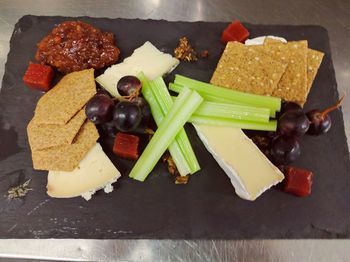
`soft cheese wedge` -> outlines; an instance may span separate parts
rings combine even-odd
[[[274,185],[280,182],[284,179],[283,173],[268,160],[265,156],[249,138],[243,133],[241,129],[230,127],[202,125],[194,125],[200,138],[208,150],[213,156],[220,166],[230,178],[231,182],[235,189],[237,195],[244,199],[250,200],[254,200],[265,191]]]
[[[96,81],[109,92],[114,96],[118,97],[119,96],[116,86],[120,78],[127,75],[132,75],[136,76],[138,73],[143,72],[148,79],[152,80],[167,73],[171,71],[179,64],[179,60],[173,57],[169,54],[164,53],[159,50],[151,43],[147,41],[140,47],[134,50],[133,54],[127,58],[121,63],[112,66],[107,69],[103,74],[96,78]]]
[[[116,168],[103,151],[99,143],[97,143],[87,154],[84,159],[80,162],[79,166],[70,172],[56,171],[49,171],[47,189],[47,194],[52,197],[59,198],[68,198],[81,196],[87,200],[91,199],[91,197],[97,190],[102,189],[107,193],[113,191],[112,183],[116,182],[120,176],[120,172]]]

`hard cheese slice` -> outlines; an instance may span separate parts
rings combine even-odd
[[[272,164],[248,137],[239,129],[231,127],[200,125],[194,125],[200,138],[208,150],[213,156],[220,166],[229,177],[234,187],[236,192],[241,198],[249,200],[254,200],[269,188],[283,180],[284,176],[280,170]]]
[[[168,54],[162,52],[149,42],[147,41],[140,47],[134,50],[133,54],[127,58],[121,63],[112,66],[107,69],[103,74],[96,78],[96,81],[114,96],[118,97],[119,96],[116,86],[120,78],[127,75],[133,75],[135,76],[142,71],[148,79],[152,80],[159,76],[161,76],[173,70],[179,63],[177,59]]]
[[[117,181],[120,176],[120,173],[109,159],[104,153],[100,144],[96,143],[96,145],[92,148],[81,162],[77,168],[70,172],[56,171],[49,171],[47,189],[47,194],[52,197],[59,198],[68,198],[80,196],[84,197],[88,201],[96,191],[103,188],[106,193],[112,192],[113,188],[111,184]]]

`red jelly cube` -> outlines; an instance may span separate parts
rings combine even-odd
[[[27,69],[23,78],[24,83],[31,88],[47,92],[50,88],[52,79],[54,75],[54,71],[53,70],[50,66],[30,63]]]
[[[313,181],[313,174],[311,171],[294,167],[288,167],[285,172],[286,178],[285,176],[284,191],[286,192],[294,194],[301,197],[310,195]]]
[[[226,43],[230,41],[234,41],[243,42],[249,37],[249,31],[242,25],[240,21],[236,20],[237,21],[233,21],[223,32],[221,37],[221,41],[224,43]]]
[[[139,144],[139,137],[137,136],[120,132],[116,135],[114,143],[113,152],[118,156],[125,158],[134,160],[138,159],[139,155],[139,150],[138,152]]]

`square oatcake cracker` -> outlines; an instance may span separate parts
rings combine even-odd
[[[258,50],[258,49],[246,46],[238,42],[228,42],[210,82],[215,85],[232,89],[262,95],[271,95],[276,88],[277,84],[280,80],[285,70],[287,65],[273,59],[269,56]]]
[[[309,91],[308,86],[307,66],[308,60],[308,45],[306,40],[298,41],[292,41],[287,43],[283,43],[279,41],[270,38],[266,38],[264,44],[265,45],[271,45],[278,49],[278,46],[285,47],[285,49],[283,57],[288,64],[287,68],[276,88],[273,93],[273,96],[276,96],[288,101],[296,102],[302,106],[305,102]],[[282,62],[282,57],[278,60]]]
[[[33,167],[37,170],[68,171],[66,172],[72,171],[78,166],[80,162],[85,156],[90,149],[95,145],[97,140],[99,136],[98,132],[94,124],[90,121],[86,120],[72,144],[68,145],[64,145],[50,148],[42,150],[33,150],[32,153]]]
[[[39,150],[43,149],[62,145],[67,144],[71,144],[74,138],[78,133],[85,120],[86,120],[85,109],[82,109],[70,120],[64,125],[56,125],[38,124],[35,116],[29,123],[27,129],[28,138],[31,150]]]
[[[87,103],[90,98],[96,94],[96,87],[94,77],[94,69],[88,69],[71,73],[64,76],[57,85],[39,99],[35,112],[36,122],[39,124],[45,124],[64,125]]]

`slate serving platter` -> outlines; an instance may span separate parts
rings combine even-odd
[[[164,164],[158,164],[144,184],[126,177],[134,162],[116,158],[111,151],[111,141],[101,141],[105,151],[124,176],[115,184],[115,191],[110,194],[99,193],[88,202],[81,198],[67,199],[53,199],[46,195],[47,172],[33,171],[26,131],[27,124],[32,117],[36,103],[42,93],[28,89],[21,80],[29,61],[34,61],[36,45],[58,22],[77,18],[25,16],[16,24],[11,40],[0,97],[0,238],[99,238],[201,239],[318,238],[350,238],[350,164],[342,114],[340,109],[332,113],[333,126],[329,133],[322,137],[305,136],[301,140],[302,156],[294,165],[312,170],[315,174],[312,195],[306,198],[298,198],[275,189],[269,190],[254,202],[245,201],[236,196],[228,178],[204,147],[191,126],[186,127],[202,168],[199,173],[191,177],[189,184],[185,186],[175,185],[167,172]],[[224,47],[219,41],[220,35],[228,23],[188,22],[174,22],[147,20],[112,19],[81,17],[78,18],[104,30],[114,33],[123,58],[129,56],[133,50],[148,40],[164,51],[172,52],[180,37],[187,35],[197,50],[209,50],[209,59],[202,59],[195,63],[182,63],[168,79],[172,79],[175,72],[208,82]],[[324,108],[338,100],[338,94],[327,31],[320,26],[246,25],[253,37],[264,35],[278,35],[290,40],[308,39],[310,47],[325,52],[325,57],[316,79],[305,108]],[[7,189],[29,179],[32,190],[24,198],[8,200]],[[254,157],[250,162],[254,166]]]

